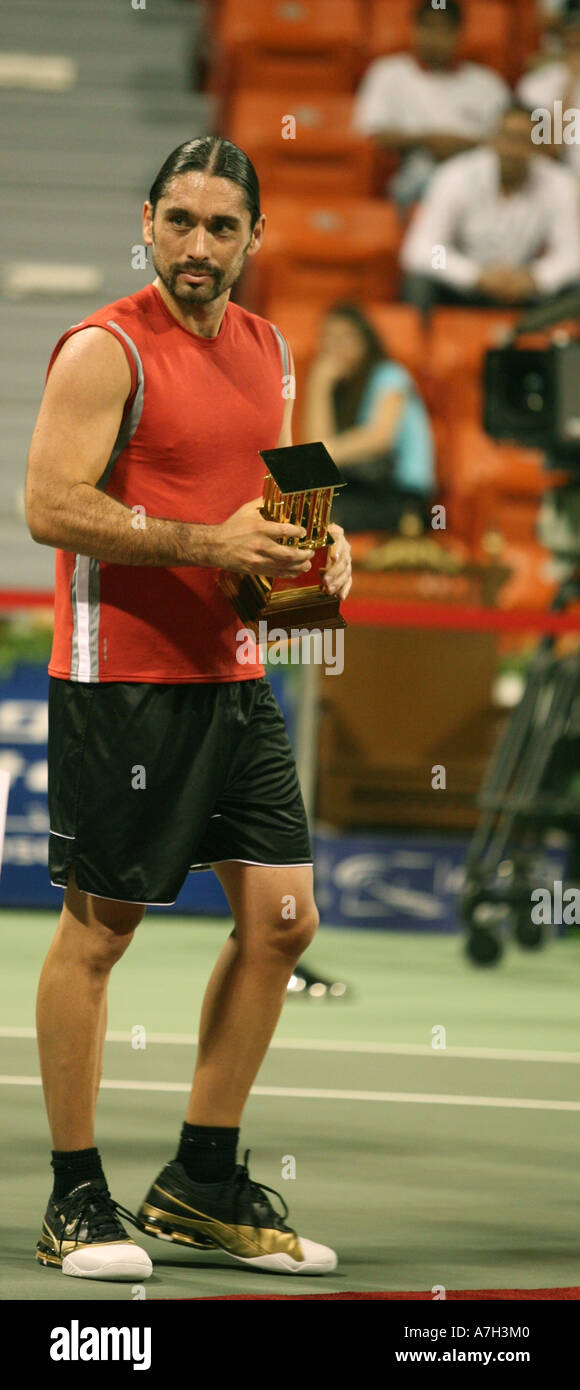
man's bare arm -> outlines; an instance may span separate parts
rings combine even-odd
[[[301,528],[264,521],[259,512],[260,499],[239,509],[221,525],[213,526],[146,516],[139,515],[97,487],[115,443],[132,378],[123,348],[114,336],[101,328],[88,328],[66,340],[49,376],[30,448],[26,486],[26,517],[31,535],[37,542],[113,563],[146,566],[172,566],[189,565],[230,568],[243,572],[296,574],[307,570],[312,553],[277,544],[280,539],[301,533]]]

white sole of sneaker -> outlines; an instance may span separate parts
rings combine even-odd
[[[166,1232],[162,1233],[149,1228],[143,1234],[157,1240],[160,1239],[173,1246],[174,1251],[184,1258],[178,1262],[193,1268],[202,1267],[208,1263],[215,1264],[223,1263],[224,1268],[232,1267],[230,1262],[266,1272],[285,1274],[315,1276],[331,1273],[338,1265],[338,1256],[331,1248],[322,1246],[305,1238],[301,1238],[301,1244],[305,1257],[303,1261],[296,1261],[291,1256],[281,1252],[262,1256],[244,1257],[236,1255],[220,1246],[205,1250],[195,1246],[178,1232],[172,1235]],[[195,1263],[190,1263],[187,1256],[195,1256]]]
[[[153,1269],[151,1260],[145,1251],[138,1247],[130,1249],[121,1245],[105,1247],[85,1247],[72,1252],[62,1260],[62,1274],[69,1276],[88,1279],[127,1281],[132,1280],[139,1282],[150,1277]]]

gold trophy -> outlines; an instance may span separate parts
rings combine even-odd
[[[268,626],[298,627],[310,630],[344,628],[346,624],[339,611],[339,597],[328,593],[322,585],[329,547],[334,543],[328,532],[332,502],[336,490],[345,485],[333,460],[323,444],[317,442],[307,444],[259,451],[269,471],[265,476],[264,498],[261,514],[266,520],[306,527],[306,535],[301,538],[289,538],[280,543],[315,552],[310,571],[297,577],[242,574],[225,571],[220,576],[220,586],[247,627],[257,635],[259,623],[265,621]]]

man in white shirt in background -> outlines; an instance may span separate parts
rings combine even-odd
[[[531,141],[532,125],[529,111],[515,105],[503,116],[498,132],[486,145],[448,161],[435,175],[422,205],[417,211],[402,246],[401,261],[406,277],[402,297],[427,313],[436,304],[523,305],[536,303],[580,282],[580,206],[577,179],[543,152]]]
[[[463,19],[463,7],[454,0],[447,0],[446,9],[433,9],[430,0],[417,5],[414,28],[413,51],[375,60],[365,74],[355,100],[353,125],[360,134],[374,136],[378,146],[401,155],[401,167],[389,182],[386,192],[402,208],[423,196],[430,178],[440,161],[474,147],[495,127],[500,114],[511,103],[510,89],[499,75],[481,65],[456,60]]]
[[[519,100],[533,112],[548,111],[552,118],[552,137],[561,142],[553,143],[549,152],[562,160],[580,178],[580,133],[572,143],[567,143],[557,132],[567,131],[566,112],[572,110],[578,112],[580,105],[580,0],[568,0],[563,9],[560,28],[562,54],[557,60],[546,62],[521,78],[517,91]],[[554,114],[555,102],[561,102],[561,120]],[[576,129],[580,132],[580,113],[575,121]]]

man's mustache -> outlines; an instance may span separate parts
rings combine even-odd
[[[217,272],[206,266],[199,267],[199,266],[187,265],[180,266],[175,268],[180,272],[196,275],[203,274],[208,274],[215,275]]]

